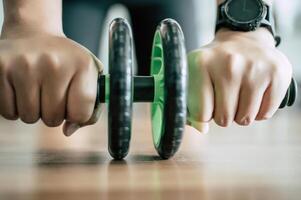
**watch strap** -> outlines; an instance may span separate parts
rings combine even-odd
[[[281,40],[280,36],[276,35],[275,24],[275,22],[273,14],[272,7],[266,4],[265,5],[267,12],[265,17],[261,22],[260,27],[263,27],[269,30],[269,31],[273,36],[275,40],[276,46],[276,47],[280,45],[281,41]]]
[[[250,26],[246,28],[238,27],[234,26],[230,23],[229,23],[227,19],[223,14],[223,8],[226,4],[228,0],[227,0],[218,6],[217,15],[217,17],[215,31],[216,32],[221,28],[228,28],[235,31],[253,31],[257,29],[258,27],[254,23],[254,26]],[[275,28],[275,23],[273,15],[272,7],[263,2],[266,8],[266,13],[265,18],[261,21],[260,22],[259,27],[264,27],[265,28],[269,30],[269,31],[273,36],[275,40],[276,46],[280,46],[279,45],[281,41],[281,38],[274,33],[276,33]]]

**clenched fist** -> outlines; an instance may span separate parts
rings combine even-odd
[[[208,122],[212,119],[219,125],[224,127],[228,126],[234,121],[240,125],[249,125],[255,120],[262,120],[269,119],[278,109],[281,102],[285,95],[290,83],[292,74],[292,67],[286,56],[276,48],[274,39],[270,32],[264,28],[261,28],[253,32],[237,32],[223,29],[218,32],[213,42],[206,46],[189,54],[188,58],[189,66],[189,94],[188,101],[189,119],[195,124],[201,125],[199,129],[202,131],[202,128],[207,126],[201,123]]]
[[[7,119],[14,120],[19,118],[26,123],[34,123],[41,118],[46,125],[52,127],[59,126],[65,119],[64,133],[68,136],[82,126],[95,122],[89,121],[93,113],[96,97],[98,71],[96,67],[101,67],[100,63],[96,63],[89,51],[62,35],[54,35],[47,33],[37,32],[26,34],[26,30],[19,34],[21,32],[3,32],[0,42],[0,114]]]

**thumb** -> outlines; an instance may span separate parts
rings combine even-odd
[[[72,135],[79,129],[83,127],[91,125],[96,123],[98,120],[101,114],[102,108],[100,104],[98,103],[96,103],[93,114],[92,115],[89,121],[83,124],[79,124],[66,120],[63,126],[63,131],[64,135],[68,137]]]
[[[187,125],[191,126],[196,129],[199,133],[206,134],[209,132],[209,123],[207,122],[203,122],[197,121],[193,119],[190,117],[188,117],[187,121]]]
[[[210,76],[208,70],[206,66],[209,56],[205,55],[203,49],[189,53],[188,57],[189,71],[188,97],[187,100],[187,112],[188,116],[187,120],[187,124],[193,127],[201,133],[206,134],[209,130],[209,122],[212,117],[213,110],[214,104],[214,93],[212,84]]]
[[[63,126],[63,131],[64,135],[68,137],[70,136],[78,130],[81,126],[79,124],[73,123],[69,121],[65,121],[64,125]]]
[[[100,116],[102,110],[101,107],[99,100],[98,102],[98,97],[96,97],[96,100],[94,109],[93,113],[91,117],[86,123],[80,124],[76,123],[66,120],[63,126],[63,131],[64,135],[68,137],[72,135],[79,129],[83,127],[91,125],[96,123],[98,120]],[[85,47],[79,44],[92,58],[94,62],[94,64],[98,72],[98,79],[103,70],[103,65],[101,61],[91,52]],[[98,91],[96,92],[98,93]],[[100,94],[96,94],[98,95]]]

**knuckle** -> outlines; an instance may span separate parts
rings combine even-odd
[[[50,53],[42,53],[40,57],[40,61],[47,70],[47,71],[53,73],[53,72],[57,73],[55,72],[60,72],[60,64],[58,56],[54,54]]]
[[[32,61],[28,55],[23,54],[18,56],[17,57],[17,61],[16,66],[13,67],[17,67],[21,72],[22,73],[28,74],[31,73],[32,69],[33,69],[33,65]]]

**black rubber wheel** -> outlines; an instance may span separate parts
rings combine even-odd
[[[286,107],[289,101],[290,95],[290,87],[289,87],[283,100],[282,101],[280,106],[279,109],[282,109]]]
[[[131,135],[132,108],[133,80],[132,71],[133,59],[132,36],[130,27],[124,19],[118,18],[113,21],[110,26],[109,39],[109,65],[110,81],[109,108],[108,120],[109,138],[109,151],[111,156],[115,159],[123,159],[128,154],[129,150]]]
[[[186,51],[183,32],[182,32],[181,28],[177,22],[171,19],[166,19],[160,23],[157,29],[154,41],[153,54],[153,63],[158,59],[157,55],[159,51],[155,51],[156,47],[161,46],[162,56],[162,67],[164,71],[162,82],[164,82],[164,93],[162,101],[152,106],[152,112],[154,111],[154,106],[160,107],[161,113],[156,118],[156,114],[152,113],[153,127],[158,126],[157,120],[162,116],[162,121],[158,130],[154,132],[154,127],[153,128],[153,135],[157,135],[154,140],[155,148],[162,159],[167,159],[173,156],[178,150],[181,143],[186,121],[187,98],[187,79],[188,81],[187,64]],[[160,40],[156,46],[156,40]]]
[[[298,86],[296,81],[293,77],[292,79],[289,90],[290,90],[290,94],[289,99],[287,105],[290,106],[294,106],[292,105],[296,102],[298,90]]]
[[[287,106],[293,106],[293,105],[295,102],[297,98],[297,89],[298,91],[297,87],[297,83],[293,77],[290,84],[290,85],[285,96],[285,97],[281,103],[280,107],[278,108],[282,109],[286,107]]]

